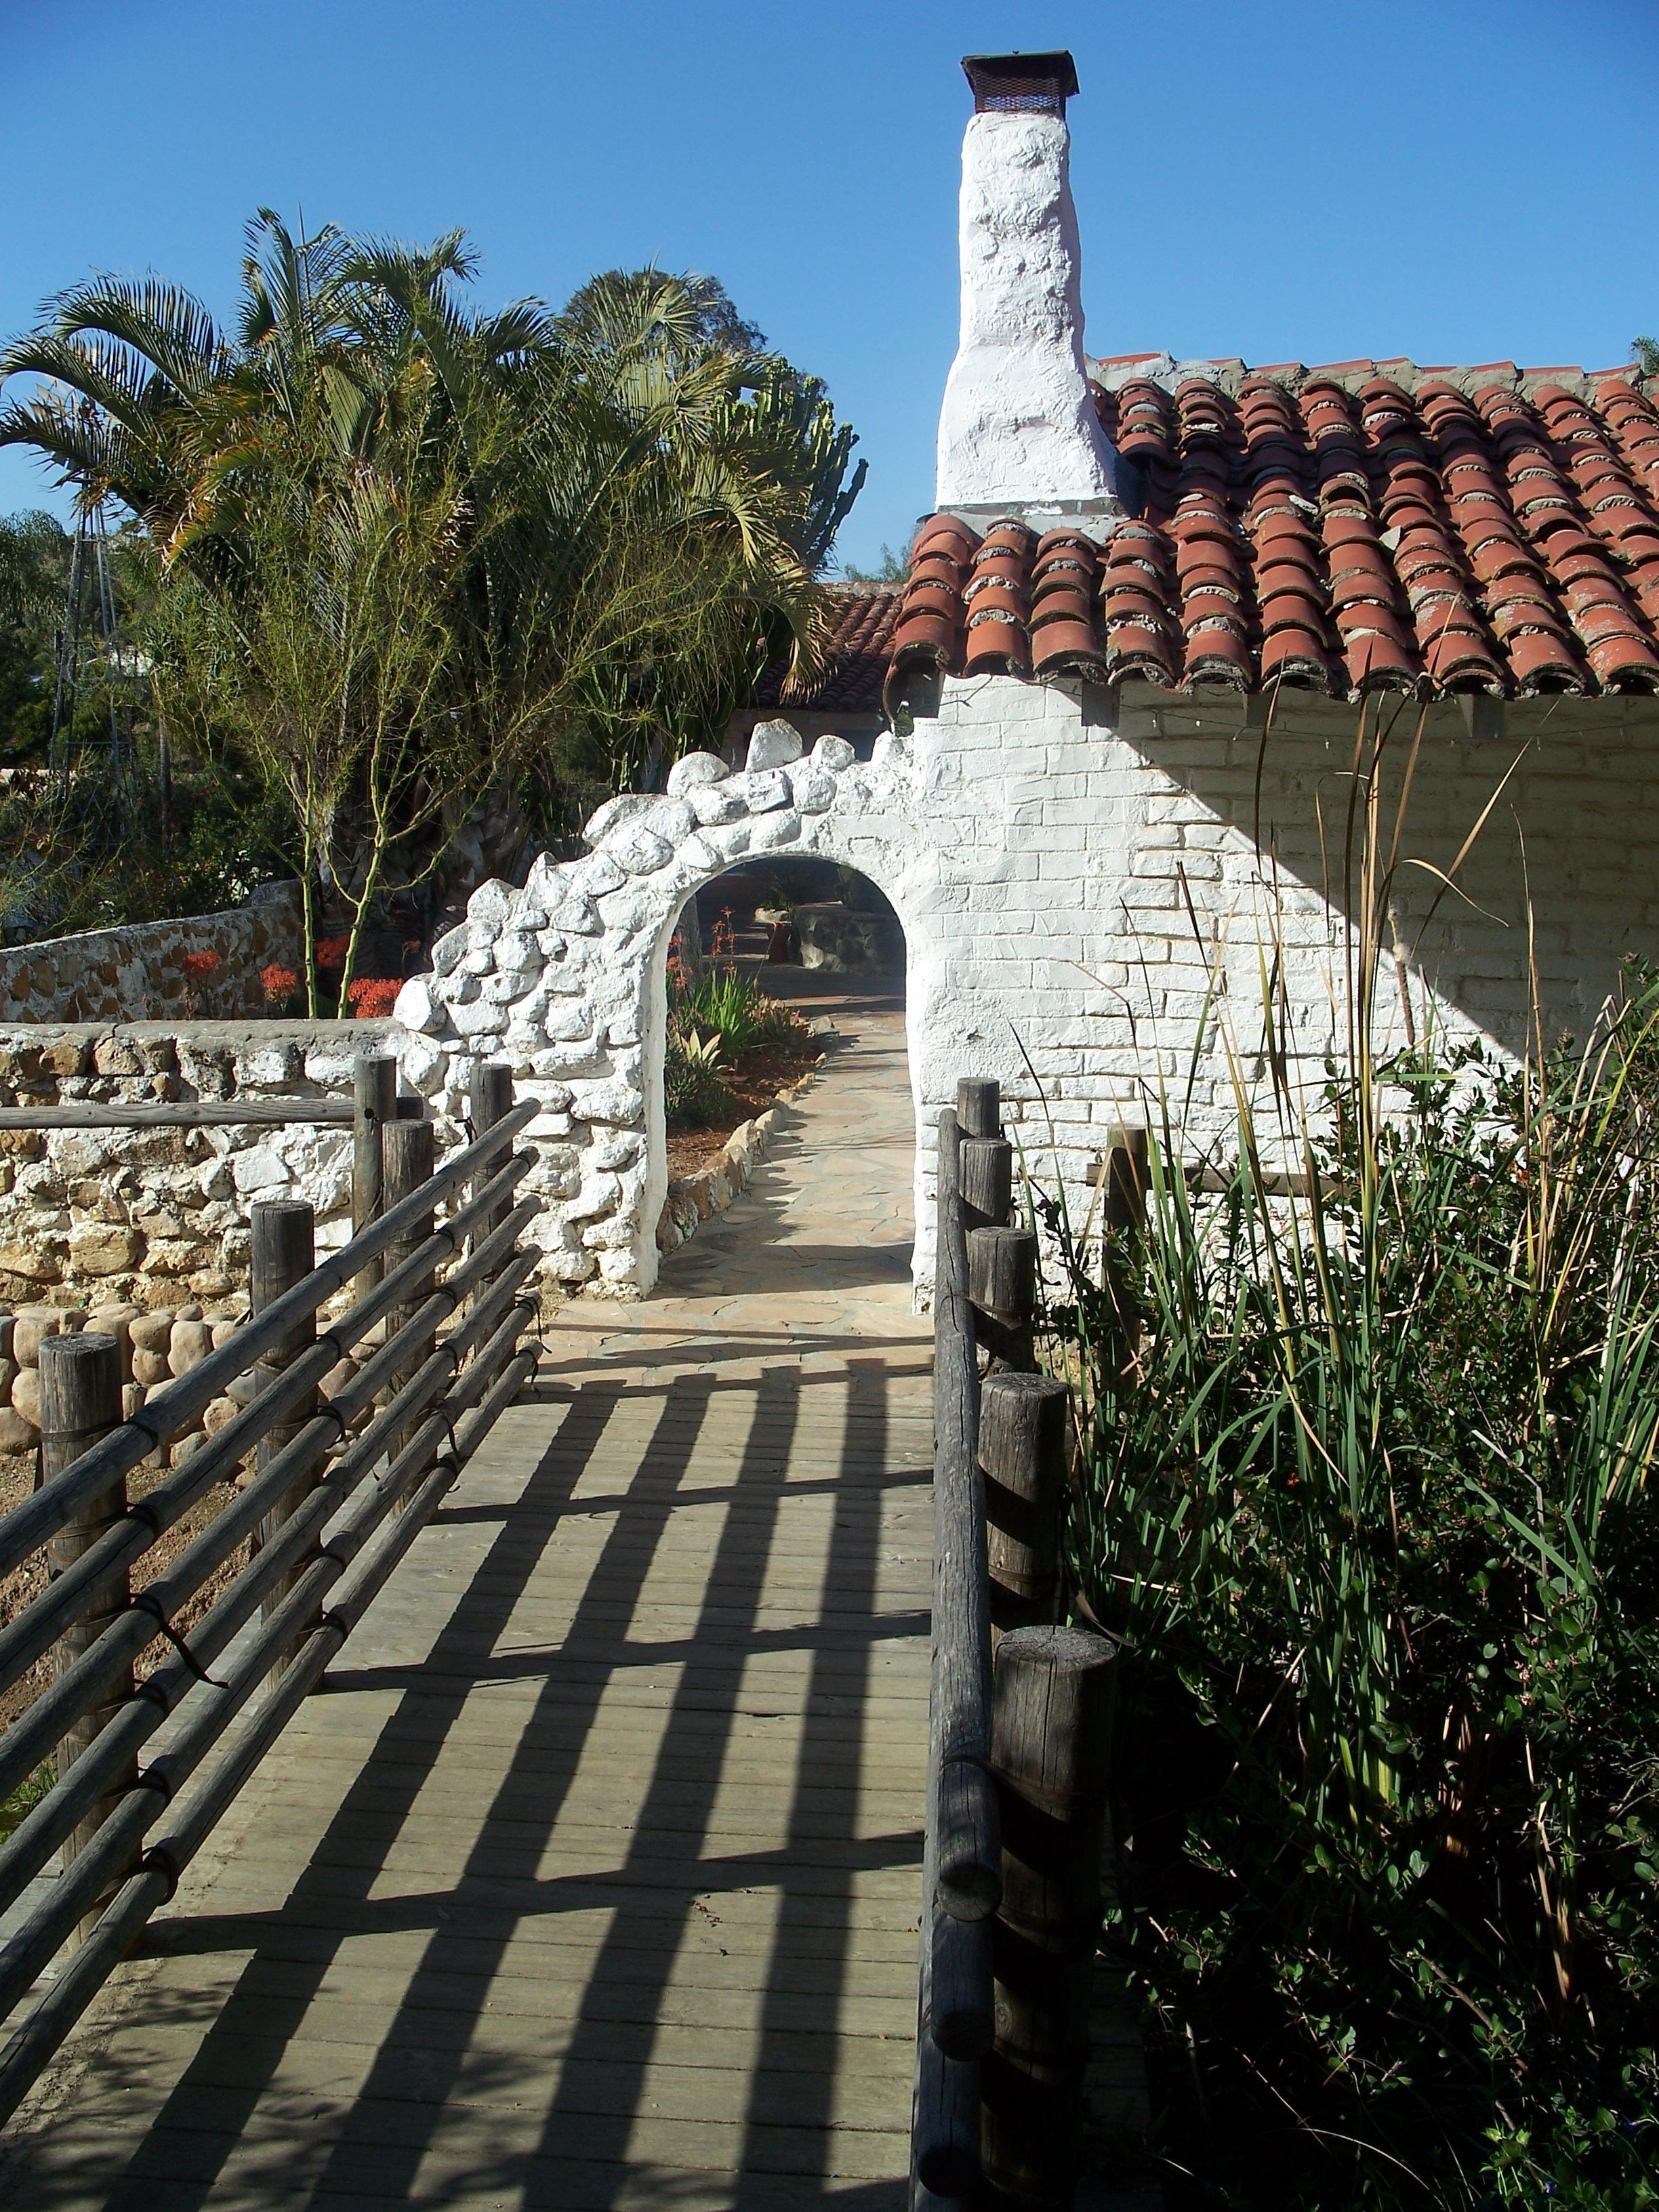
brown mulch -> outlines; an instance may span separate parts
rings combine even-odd
[[[667,1134],[668,1173],[672,1182],[695,1173],[715,1162],[732,1132],[775,1103],[777,1096],[819,1064],[823,1054],[822,1042],[803,1032],[798,1038],[744,1054],[723,1072],[733,1105],[710,1127],[690,1130],[670,1124]]]
[[[131,1583],[135,1591],[143,1589],[171,1564],[204,1527],[232,1502],[236,1493],[230,1482],[212,1486],[131,1567]],[[8,1623],[46,1585],[46,1564],[44,1548],[0,1580],[0,1623]],[[249,1548],[245,1541],[213,1574],[177,1618],[174,1625],[185,1635],[246,1563]],[[48,1653],[32,1670],[0,1695],[0,1729],[14,1722],[53,1678],[53,1656]],[[32,1455],[0,1455],[0,1514],[10,1510],[32,1493],[36,1464]],[[158,1635],[139,1658],[135,1672],[141,1681],[173,1655],[172,1646]],[[146,1465],[128,1476],[128,1496],[136,1501],[163,1480],[163,1471]]]

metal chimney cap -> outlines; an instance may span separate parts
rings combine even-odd
[[[974,94],[975,112],[1033,112],[1064,117],[1066,100],[1079,92],[1075,64],[1069,51],[963,57],[962,65]]]

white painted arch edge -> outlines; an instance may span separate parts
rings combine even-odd
[[[433,945],[431,969],[404,984],[394,1012],[407,1034],[399,1053],[406,1081],[451,1117],[463,1117],[475,1066],[488,1059],[510,1065],[518,1096],[536,1097],[541,1109],[526,1133],[538,1157],[526,1184],[544,1203],[532,1232],[545,1250],[545,1273],[567,1289],[626,1298],[644,1296],[655,1282],[659,1257],[654,1234],[667,1189],[662,1080],[667,1023],[665,967],[668,943],[688,899],[735,866],[769,855],[817,857],[847,865],[869,878],[895,905],[907,937],[911,1085],[921,1132],[919,1017],[933,996],[928,939],[940,862],[923,830],[919,769],[908,740],[884,733],[865,763],[843,738],[821,738],[809,756],[788,726],[773,722],[756,730],[744,770],[734,773],[712,755],[692,754],[674,765],[664,795],[626,794],[600,810],[588,827],[592,851],[570,862],[538,857],[521,890],[492,879],[472,894],[465,920]],[[917,1144],[917,1222],[925,1233],[923,1145]],[[917,1235],[916,1280],[929,1275],[926,1233]]]

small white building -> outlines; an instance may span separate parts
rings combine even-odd
[[[678,764],[665,796],[617,799],[592,824],[587,857],[536,866],[523,890],[489,884],[398,1003],[410,1077],[459,1109],[473,1060],[505,1057],[544,1109],[538,1126],[551,1271],[571,1286],[637,1296],[653,1282],[665,1176],[661,1093],[666,944],[687,896],[743,859],[798,852],[849,863],[878,884],[904,922],[917,1140],[918,1284],[930,1279],[932,1127],[963,1073],[999,1076],[1034,1174],[1065,1183],[1080,1211],[1106,1127],[1173,1105],[1198,1146],[1232,1121],[1235,1078],[1261,1079],[1265,975],[1279,1046],[1316,1077],[1341,1039],[1359,902],[1352,811],[1373,778],[1389,840],[1408,763],[1411,790],[1385,927],[1382,1016],[1401,1043],[1426,1020],[1511,1053],[1524,1038],[1534,981],[1546,1030],[1583,1030],[1629,955],[1659,956],[1659,417],[1633,369],[1421,368],[1404,360],[1307,367],[1085,355],[1065,106],[1076,87],[1068,55],[973,58],[961,206],[962,337],[941,409],[937,497],[902,592],[845,594],[837,654],[814,694],[762,702],[743,768],[702,755]]]

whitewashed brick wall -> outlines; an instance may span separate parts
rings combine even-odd
[[[1278,956],[1292,1060],[1312,1085],[1342,1041],[1348,942],[1341,881],[1358,711],[1333,702],[1290,701],[1263,733],[1256,707],[1230,698],[1212,707],[998,678],[947,681],[939,712],[860,765],[833,739],[801,758],[788,731],[764,725],[745,774],[684,763],[667,797],[618,802],[592,826],[595,851],[565,866],[540,862],[523,890],[489,884],[398,1010],[419,1038],[411,1073],[443,1109],[459,1110],[475,1059],[507,1057],[524,1089],[543,1096],[550,1271],[571,1287],[638,1296],[655,1278],[654,1228],[665,1185],[661,1109],[665,947],[685,897],[738,860],[765,852],[814,854],[860,868],[888,895],[907,932],[911,1078],[917,1110],[918,1286],[931,1281],[933,1124],[962,1074],[997,1075],[1033,1172],[1064,1182],[1075,1214],[1087,1210],[1089,1170],[1114,1121],[1158,1115],[1161,1085],[1195,1147],[1225,1133],[1234,1116],[1228,1036],[1248,1084],[1261,1077],[1262,972]],[[1456,706],[1433,708],[1423,723],[1393,905],[1420,1023],[1427,993],[1437,1024],[1513,1052],[1523,1038],[1534,962],[1547,1030],[1583,1030],[1631,951],[1659,957],[1659,715],[1644,702],[1560,700],[1509,708],[1501,735],[1476,738]],[[1418,711],[1392,702],[1382,811],[1386,846]],[[1386,966],[1378,1002],[1384,1036],[1404,1042],[1397,979]],[[1500,784],[1504,789],[1450,892],[1442,879]]]

